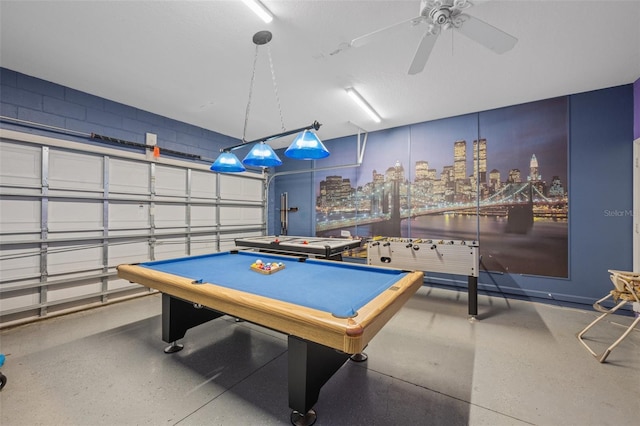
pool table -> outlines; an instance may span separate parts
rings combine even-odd
[[[423,271],[409,271],[344,262],[234,250],[212,254],[118,266],[118,277],[162,291],[162,337],[165,342],[174,343],[165,352],[174,352],[182,347],[175,342],[183,337],[188,329],[226,314],[284,333],[288,335],[288,379],[289,405],[292,410],[291,421],[295,424],[312,424],[316,417],[313,406],[318,400],[320,389],[353,354],[360,354],[371,340],[423,283]],[[273,273],[255,270],[252,266],[259,259],[264,264],[282,263],[282,267]]]

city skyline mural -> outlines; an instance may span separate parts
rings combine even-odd
[[[316,203],[316,236],[337,236],[346,230],[355,235],[366,238],[375,236],[480,241],[481,268],[492,271],[559,277],[568,277],[568,106],[566,97],[552,99],[376,132],[368,135],[363,161],[359,167],[321,171],[315,173]],[[346,159],[358,157],[353,143],[328,146],[333,155],[324,161],[324,166],[343,165]]]

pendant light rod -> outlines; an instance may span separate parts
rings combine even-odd
[[[283,137],[306,130],[310,130],[313,129],[317,131],[321,125],[318,121],[314,121],[311,125],[292,130],[287,131],[269,136],[257,139],[253,141],[248,142],[244,142],[233,146],[221,149],[220,152],[229,152],[236,149],[240,148],[246,145],[261,142],[265,142]]]

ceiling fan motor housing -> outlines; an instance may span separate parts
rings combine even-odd
[[[432,9],[430,13],[430,17],[434,23],[441,25],[445,24],[450,18],[451,12],[449,8],[445,7],[437,8]]]

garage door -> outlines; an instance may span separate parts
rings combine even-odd
[[[148,291],[144,287],[116,278],[116,265],[207,253],[234,248],[234,238],[262,235],[266,227],[264,178],[257,174],[224,175],[211,172],[206,165],[171,159],[149,159],[142,154],[3,130],[0,139],[0,327],[143,294]]]

